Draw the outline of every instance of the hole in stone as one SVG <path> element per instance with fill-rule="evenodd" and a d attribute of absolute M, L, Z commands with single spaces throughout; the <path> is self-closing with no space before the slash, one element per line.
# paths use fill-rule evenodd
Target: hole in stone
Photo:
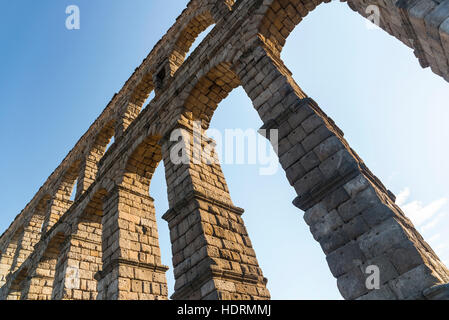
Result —
<path fill-rule="evenodd" d="M 152 90 L 149 95 L 147 99 L 145 101 L 141 109 L 141 112 L 146 108 L 155 97 L 155 92 L 156 91 Z"/>
<path fill-rule="evenodd" d="M 115 137 L 113 135 L 109 142 L 107 146 L 106 145 L 105 154 L 109 149 L 112 145 L 113 145 L 115 141 Z"/>
<path fill-rule="evenodd" d="M 73 187 L 72 190 L 70 198 L 71 201 L 75 201 L 76 194 L 77 190 L 78 182 L 78 178 L 75 182 Z"/>

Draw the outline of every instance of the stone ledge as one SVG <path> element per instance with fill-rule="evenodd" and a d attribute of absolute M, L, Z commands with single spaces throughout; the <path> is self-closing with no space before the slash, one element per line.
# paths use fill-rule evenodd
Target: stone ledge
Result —
<path fill-rule="evenodd" d="M 350 181 L 359 175 L 361 173 L 357 170 L 351 170 L 351 171 L 342 176 L 343 175 L 338 174 L 317 186 L 308 192 L 295 198 L 292 204 L 301 210 L 306 211 L 311 208 L 323 199 L 329 194 L 337 189 L 341 186 Z"/>
<path fill-rule="evenodd" d="M 119 258 L 120 259 L 115 259 L 111 261 L 105 266 L 104 266 L 103 270 L 97 272 L 94 277 L 96 281 L 100 281 L 116 267 L 122 265 L 145 269 L 150 270 L 154 272 L 164 273 L 169 270 L 168 266 L 156 264 L 147 263 L 143 263 Z"/>
<path fill-rule="evenodd" d="M 427 300 L 449 300 L 449 284 L 444 284 L 442 285 L 437 285 L 427 289 L 423 291 L 423 295 L 425 296 Z"/>
<path fill-rule="evenodd" d="M 262 278 L 256 274 L 247 274 L 239 273 L 228 270 L 218 270 L 213 268 L 214 266 L 212 265 L 210 270 L 206 272 L 202 273 L 196 277 L 194 279 L 175 291 L 170 298 L 173 300 L 182 300 L 191 293 L 195 291 L 200 289 L 206 282 L 212 279 L 214 280 L 233 281 L 239 282 L 248 285 L 257 285 L 261 283 L 265 285 L 269 282 L 267 278 Z"/>
<path fill-rule="evenodd" d="M 198 200 L 210 203 L 212 205 L 217 206 L 230 211 L 240 216 L 242 216 L 244 212 L 244 209 L 234 206 L 228 203 L 226 203 L 216 199 L 213 199 L 197 191 L 191 191 L 186 197 L 178 202 L 161 217 L 166 221 L 169 222 L 173 219 L 180 213 L 181 213 L 183 208 L 186 207 L 191 200 Z"/>

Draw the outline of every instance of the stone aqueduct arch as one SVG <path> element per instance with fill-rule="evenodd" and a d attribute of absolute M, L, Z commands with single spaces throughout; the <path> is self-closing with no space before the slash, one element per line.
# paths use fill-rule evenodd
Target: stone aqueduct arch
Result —
<path fill-rule="evenodd" d="M 280 53 L 289 34 L 311 10 L 320 4 L 321 0 L 192 0 L 173 26 L 151 52 L 12 224 L 0 239 L 0 299 L 167 299 L 166 268 L 161 262 L 153 199 L 148 195 L 152 174 L 159 163 L 164 160 L 170 210 L 163 216 L 169 225 L 172 244 L 174 272 L 176 281 L 173 299 L 269 299 L 270 295 L 242 219 L 243 210 L 233 205 L 220 165 L 201 164 L 175 165 L 169 159 L 171 143 L 168 135 L 176 128 L 192 129 L 192 121 L 201 119 L 206 129 L 218 104 L 235 88 L 242 85 L 267 128 L 279 129 L 279 159 L 288 179 L 298 195 L 293 204 L 305 211 L 305 219 L 314 237 L 320 243 L 343 298 L 350 299 L 447 299 L 446 285 L 449 281 L 449 272 L 395 202 L 395 198 L 369 170 L 344 139 L 342 131 L 295 82 L 280 58 Z M 382 28 L 413 49 L 421 64 L 449 81 L 449 0 L 382 0 L 376 1 L 350 0 L 348 6 L 366 17 L 369 4 L 379 7 Z M 367 291 L 364 269 L 373 264 L 379 266 L 381 273 L 381 290 Z M 186 61 L 185 56 L 197 35 L 213 23 L 214 28 Z M 143 104 L 154 89 L 155 97 L 142 112 Z M 70 201 L 74 180 L 78 181 L 75 201 Z M 115 141 L 105 154 L 106 147 L 113 136 Z"/>

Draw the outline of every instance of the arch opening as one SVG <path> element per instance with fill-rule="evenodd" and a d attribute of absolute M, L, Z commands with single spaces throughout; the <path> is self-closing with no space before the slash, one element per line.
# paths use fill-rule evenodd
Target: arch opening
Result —
<path fill-rule="evenodd" d="M 261 267 L 269 280 L 268 285 L 273 298 L 283 297 L 289 299 L 297 293 L 297 285 L 288 286 L 286 282 L 292 282 L 285 279 L 285 272 L 275 268 L 270 268 L 272 259 L 283 261 L 292 259 L 291 265 L 296 266 L 302 262 L 300 257 L 293 255 L 288 251 L 292 241 L 297 241 L 300 249 L 311 250 L 302 243 L 301 239 L 297 234 L 297 228 L 291 228 L 283 233 L 285 251 L 279 247 L 279 241 L 273 247 L 273 239 L 279 237 L 278 233 L 274 230 L 275 226 L 282 228 L 285 224 L 280 222 L 290 221 L 289 226 L 295 226 L 297 219 L 297 209 L 291 205 L 291 201 L 296 195 L 286 182 L 285 175 L 281 168 L 271 175 L 260 175 L 261 164 L 253 165 L 245 161 L 242 165 L 221 163 L 225 178 L 229 185 L 229 192 L 233 194 L 232 199 L 245 209 L 244 219 Z M 194 87 L 184 106 L 186 114 L 191 114 L 193 120 L 200 120 L 204 130 L 212 129 L 217 130 L 224 136 L 225 131 L 233 128 L 245 134 L 248 129 L 256 132 L 263 124 L 260 113 L 253 107 L 253 103 L 244 89 L 238 76 L 227 63 L 222 63 L 203 76 Z M 273 148 L 268 140 L 261 136 L 260 145 L 272 152 L 277 164 L 278 160 Z M 266 228 L 268 217 L 260 217 L 264 212 L 277 212 L 275 221 L 270 221 L 270 231 Z M 335 284 L 333 278 L 329 275 L 325 287 L 331 287 L 335 290 Z M 306 225 L 300 227 L 304 233 L 310 234 Z M 316 297 L 325 298 L 323 293 L 317 292 Z M 323 268 L 315 268 L 320 272 L 327 271 Z M 247 112 L 242 109 L 245 105 L 249 108 Z M 310 296 L 301 295 L 302 300 Z M 292 274 L 296 274 L 296 270 L 292 270 Z M 284 290 L 287 285 L 289 290 Z M 233 119 L 232 124 L 228 120 Z M 257 190 L 253 189 L 257 185 Z"/>
<path fill-rule="evenodd" d="M 449 223 L 449 217 L 443 213 L 449 208 L 443 202 L 431 217 L 423 218 L 423 208 L 448 198 L 447 191 L 435 194 L 435 190 L 444 190 L 445 181 L 449 176 L 443 160 L 447 153 L 439 148 L 449 136 L 449 131 L 443 123 L 449 116 L 445 102 L 449 97 L 446 82 L 432 73 L 430 69 L 422 69 L 417 63 L 409 48 L 379 29 L 373 30 L 364 18 L 349 11 L 344 3 L 333 3 L 321 6 L 311 14 L 310 18 L 303 21 L 300 28 L 293 30 L 284 47 L 281 56 L 301 85 L 316 100 L 345 132 L 345 138 L 372 170 L 397 196 L 396 202 L 445 264 L 449 265 L 449 251 L 443 248 L 442 225 Z M 379 154 L 387 155 L 388 160 L 379 160 Z M 429 182 L 434 186 L 431 193 L 426 187 Z M 331 51 L 337 44 L 342 49 Z M 320 15 L 321 19 L 316 19 L 315 15 Z M 347 35 L 343 40 L 341 34 Z M 439 222 L 433 223 L 437 217 Z"/>
<path fill-rule="evenodd" d="M 20 272 L 12 282 L 10 288 L 7 298 L 7 300 L 20 300 L 22 296 L 26 279 L 28 274 L 28 271 L 25 267 L 24 269 L 20 271 Z"/>
<path fill-rule="evenodd" d="M 145 195 L 149 194 L 150 185 L 153 174 L 162 158 L 161 147 L 159 143 L 160 138 L 155 136 L 151 136 L 144 139 L 131 154 L 127 162 L 122 182 L 123 186 L 140 194 Z"/>
<path fill-rule="evenodd" d="M 6 282 L 6 278 L 9 273 L 13 267 L 15 258 L 17 251 L 20 247 L 20 243 L 22 239 L 24 230 L 22 226 L 16 230 L 14 234 L 10 240 L 5 250 L 1 253 L 0 258 L 0 286 L 3 286 Z"/>
<path fill-rule="evenodd" d="M 296 0 L 286 1 L 274 0 L 268 7 L 264 17 L 261 22 L 259 29 L 260 35 L 267 49 L 276 56 L 279 56 L 286 42 L 287 38 L 297 25 L 312 11 L 324 1 L 319 0 L 315 1 L 309 0 Z"/>
<path fill-rule="evenodd" d="M 80 166 L 81 162 L 78 160 L 73 163 L 69 168 L 63 177 L 57 190 L 55 197 L 56 198 L 69 204 L 71 201 L 70 199 L 79 175 Z"/>
<path fill-rule="evenodd" d="M 186 59 L 196 48 L 197 47 L 192 44 L 199 45 L 202 41 L 208 32 L 209 33 L 212 28 L 208 28 L 216 24 L 210 12 L 206 10 L 193 18 L 189 22 L 185 28 L 183 29 L 174 45 L 173 50 L 169 56 L 169 60 L 171 75 L 173 76 Z M 194 41 L 201 35 L 198 42 Z M 201 34 L 207 30 L 207 33 L 204 35 Z"/>
<path fill-rule="evenodd" d="M 115 136 L 115 129 L 116 122 L 115 120 L 111 120 L 100 130 L 92 144 L 90 145 L 87 153 L 80 166 L 79 177 L 76 184 L 76 192 L 73 201 L 76 201 L 92 184 L 95 181 L 100 163 L 106 153 L 115 141 L 114 134 Z"/>
<path fill-rule="evenodd" d="M 188 59 L 190 56 L 199 46 L 206 37 L 212 30 L 215 26 L 215 24 L 211 24 L 205 29 L 199 33 L 194 41 L 191 45 L 188 51 L 185 56 L 184 61 Z"/>
<path fill-rule="evenodd" d="M 143 76 L 139 83 L 132 94 L 131 97 L 126 116 L 130 119 L 134 120 L 141 111 L 154 99 L 155 95 L 153 80 L 153 74 L 149 72 Z"/>
<path fill-rule="evenodd" d="M 283 51 L 282 50 L 285 44 L 285 40 L 290 33 L 294 29 L 295 25 L 294 23 L 285 22 L 283 25 L 283 19 L 289 15 L 285 11 L 285 5 L 280 5 L 281 1 L 276 1 L 271 5 L 275 6 L 279 6 L 277 10 L 269 10 L 269 15 L 271 11 L 272 18 L 265 17 L 265 21 L 271 20 L 262 28 L 265 28 L 265 34 L 260 35 L 262 39 L 266 35 L 268 40 L 264 39 L 266 48 L 274 61 L 283 63 L 280 59 L 281 51 L 285 54 L 285 47 Z M 313 63 L 310 63 L 310 61 L 319 61 L 323 64 L 323 59 L 319 60 L 319 55 L 321 52 L 317 53 L 316 51 L 310 50 L 311 52 L 308 59 L 301 59 L 298 55 L 298 48 L 296 48 L 294 59 L 298 61 L 304 62 L 305 61 L 307 65 L 302 65 L 303 69 L 300 69 L 301 74 L 305 75 L 304 70 L 307 70 L 307 68 L 314 69 L 312 74 L 308 77 L 313 79 L 317 81 L 316 87 L 320 97 L 323 93 L 323 89 L 322 82 L 329 80 L 324 76 L 316 76 L 322 70 L 316 70 L 317 66 L 313 66 Z M 362 170 L 367 177 L 369 177 L 370 183 L 377 186 L 381 192 L 385 194 L 386 203 L 391 206 L 393 212 L 399 216 L 403 216 L 401 210 L 395 205 L 391 203 L 388 203 L 389 199 L 394 203 L 394 195 L 392 196 L 390 192 L 384 188 L 381 182 L 373 175 L 369 171 L 360 159 L 355 153 L 352 149 L 348 149 L 349 151 L 357 161 L 357 162 L 361 164 Z M 349 272 L 345 275 L 337 273 L 332 274 L 338 279 L 338 287 L 341 293 L 345 298 L 350 299 L 361 297 L 364 299 L 372 299 L 374 295 L 369 292 L 361 290 L 358 292 L 352 291 L 350 288 L 346 287 L 346 283 L 344 283 L 344 277 L 350 278 L 351 276 Z M 336 252 L 338 252 L 337 249 L 341 249 L 341 246 L 333 247 L 325 247 L 328 243 L 326 238 L 319 234 L 319 231 L 315 230 L 321 228 L 318 222 L 305 221 L 311 226 L 311 230 L 315 238 L 320 242 L 322 249 L 326 254 L 329 257 Z M 412 223 L 408 221 L 408 225 L 411 226 L 408 230 L 415 237 L 419 239 L 414 243 L 410 246 L 414 246 L 414 250 L 418 251 L 423 255 L 429 254 L 427 250 L 428 246 L 422 239 L 421 237 L 414 228 Z M 321 163 L 317 160 L 314 165 L 313 160 L 312 162 L 308 162 L 314 155 L 310 153 L 308 155 L 308 160 L 305 156 L 301 161 L 301 166 L 306 166 L 310 169 L 306 169 L 303 167 L 298 166 L 292 169 L 293 162 L 288 164 L 287 157 L 283 159 L 287 168 L 287 170 L 290 170 L 290 174 L 294 173 L 294 170 L 298 170 L 298 167 L 301 170 L 313 170 L 313 166 Z M 375 108 L 374 112 L 378 114 L 372 117 L 368 126 L 375 127 L 378 132 L 379 129 L 379 123 L 383 123 L 386 119 L 385 118 L 384 113 L 379 112 L 379 108 Z M 351 73 L 346 69 L 342 72 L 338 73 L 338 79 L 334 80 L 333 86 L 336 84 L 340 85 L 342 83 L 353 83 L 354 79 L 345 79 L 344 77 Z M 327 124 L 327 120 L 330 126 L 328 127 L 335 131 L 336 135 L 340 138 L 344 145 L 348 147 L 346 142 L 343 138 L 342 132 L 338 129 L 330 118 L 326 119 L 325 114 L 323 117 Z M 295 185 L 296 190 L 299 196 L 301 196 L 303 191 L 307 191 L 307 189 L 302 187 L 296 178 L 290 177 L 290 182 Z M 441 263 L 438 258 L 433 253 L 429 253 L 439 262 L 435 263 L 438 264 L 437 270 L 443 270 L 441 278 L 442 277 L 444 280 L 446 268 Z M 354 89 L 357 88 L 357 85 L 352 84 L 350 93 L 345 95 L 345 100 L 341 107 L 345 107 L 347 103 L 347 96 L 351 96 L 351 98 L 354 98 Z M 392 290 L 395 292 L 391 294 L 388 299 L 404 298 L 404 293 L 400 292 L 400 290 Z M 318 39 L 320 43 L 326 41 L 330 41 L 323 37 L 317 37 L 316 32 L 317 28 L 314 29 L 315 33 L 313 35 L 309 35 L 309 38 L 314 40 Z M 378 90 L 375 92 L 371 92 L 377 97 L 371 97 L 371 102 L 381 100 L 383 92 L 380 95 Z M 376 59 L 369 59 L 369 55 L 361 55 L 363 58 L 365 63 L 361 70 L 366 70 L 367 65 L 367 61 L 372 61 Z M 351 122 L 353 126 L 355 122 L 356 123 L 362 123 L 364 119 L 366 122 L 366 117 L 361 121 L 354 121 L 355 117 L 352 114 L 351 117 L 347 117 L 346 121 Z M 343 233 L 346 237 L 344 227 L 346 227 L 343 223 L 340 227 L 335 227 L 334 234 L 338 234 L 338 231 L 344 230 Z M 368 144 L 372 150 L 372 151 L 377 153 L 375 158 L 378 159 L 379 153 L 383 146 L 379 148 L 372 148 L 372 145 Z M 367 144 L 365 137 L 359 133 L 364 130 L 356 132 L 363 142 L 365 149 Z M 350 238 L 353 242 L 359 239 L 364 237 L 359 234 L 354 235 Z M 401 262 L 395 261 L 394 264 L 398 270 L 402 270 Z M 378 88 L 383 85 L 383 82 L 380 86 L 378 82 L 377 84 L 372 84 L 369 88 L 373 91 L 373 88 Z M 309 48 L 310 46 L 304 39 L 300 42 L 303 47 Z M 324 30 L 329 33 L 328 30 L 331 29 L 332 31 L 332 26 L 326 28 L 323 22 L 323 26 L 319 26 Z M 334 96 L 331 95 L 328 97 L 329 101 L 335 103 L 335 93 Z M 267 34 L 266 32 L 272 27 L 278 30 Z M 357 82 L 361 83 L 366 85 L 369 81 L 365 81 L 357 79 L 356 83 Z M 307 24 L 303 21 L 301 30 L 307 29 Z M 320 105 L 327 106 L 332 106 L 332 103 L 320 103 Z M 394 151 L 384 153 L 389 155 L 393 153 L 398 154 L 397 150 L 393 150 Z M 304 143 L 304 139 L 300 144 L 306 148 L 308 141 Z M 394 121 L 397 126 L 397 116 L 387 120 L 395 119 Z M 324 205 L 325 209 L 328 203 L 322 202 L 317 204 Z M 329 265 L 333 273 L 335 270 L 331 263 Z M 331 52 L 334 50 L 328 50 L 322 49 L 325 53 Z M 345 47 L 340 43 L 344 41 L 339 41 L 337 46 Z M 391 176 L 381 180 L 387 181 L 390 180 Z M 290 72 L 285 78 L 290 78 L 291 74 Z M 324 177 L 315 179 L 318 181 L 324 179 Z M 301 53 L 308 51 L 301 48 Z M 397 82 L 403 84 L 404 82 L 402 79 Z M 304 177 L 310 180 L 311 175 Z M 337 58 L 335 59 L 339 62 L 344 59 L 340 58 L 339 61 Z M 298 201 L 297 203 L 298 207 L 302 207 Z M 432 279 L 438 284 L 438 279 Z M 326 137 L 324 129 L 323 132 L 323 137 Z M 426 71 L 421 70 L 423 76 Z M 380 121 L 373 121 L 376 117 Z M 301 182 L 307 183 L 304 178 Z M 403 271 L 398 271 L 400 276 Z M 335 12 L 333 15 L 331 20 L 335 17 Z M 287 4 L 292 2 L 286 1 L 287 2 L 283 2 Z M 389 69 L 387 74 L 392 73 Z M 316 104 L 314 102 L 314 108 L 319 109 L 315 106 Z M 323 17 L 321 21 L 325 20 L 327 19 Z M 335 74 L 335 68 L 331 68 L 332 69 Z M 416 168 L 412 170 L 409 172 L 414 172 Z M 357 150 L 364 149 L 357 147 Z M 388 257 L 393 260 L 394 260 L 394 257 Z M 292 63 L 288 63 L 290 69 L 291 64 Z M 339 123 L 344 123 L 341 121 L 336 121 Z M 344 201 L 343 198 L 338 201 Z M 409 241 L 411 242 L 415 241 L 414 239 Z M 403 87 L 398 90 L 402 91 Z M 393 106 L 393 110 L 397 106 Z M 293 130 L 295 128 L 292 123 Z M 405 141 L 401 141 L 402 145 Z M 350 221 L 350 223 L 354 223 L 354 221 Z M 388 138 L 382 141 L 389 140 Z M 408 159 L 403 162 L 408 162 Z M 389 173 L 390 173 L 394 170 L 390 170 Z M 278 25 L 274 27 L 277 22 Z M 286 151 L 290 149 L 285 148 Z M 297 198 L 299 202 L 300 197 Z M 424 286 L 427 284 L 420 284 Z M 419 291 L 418 295 L 422 293 Z M 371 75 L 376 72 L 375 70 Z M 320 116 L 322 115 L 317 111 Z M 285 30 L 281 29 L 285 27 Z M 327 62 L 324 60 L 324 64 Z M 331 62 L 335 64 L 335 61 Z M 325 96 L 328 93 L 324 93 Z M 405 111 L 409 113 L 409 110 Z M 408 139 L 404 140 L 408 142 Z M 401 44 L 402 47 L 406 48 Z M 328 210 L 330 213 L 331 209 Z M 352 57 L 354 59 L 358 59 L 353 57 Z M 393 77 L 397 76 L 395 74 Z M 406 295 L 410 293 L 405 293 Z M 322 6 L 321 8 L 326 7 Z M 416 64 L 416 61 L 413 62 Z M 270 118 L 265 119 L 269 120 Z M 396 145 L 395 148 L 391 149 L 396 149 Z M 302 18 L 305 16 L 304 14 Z M 338 213 L 340 214 L 340 210 Z M 369 228 L 366 230 L 370 230 Z M 329 234 L 329 238 L 331 237 Z M 405 269 L 408 271 L 409 269 Z M 383 253 L 387 254 L 386 252 Z M 309 152 L 311 151 L 307 150 Z"/>
<path fill-rule="evenodd" d="M 67 170 L 60 181 L 55 193 L 51 198 L 51 200 L 47 210 L 42 229 L 44 233 L 50 230 L 59 220 L 62 215 L 73 205 L 74 201 L 71 199 L 75 184 L 79 177 L 80 170 L 81 166 L 81 161 L 78 160 L 73 162 L 73 163 Z M 81 181 L 78 181 L 78 191 L 80 188 Z"/>
<path fill-rule="evenodd" d="M 208 71 L 207 75 L 203 76 L 198 82 L 192 90 L 184 105 L 185 111 L 191 113 L 194 120 L 201 120 L 203 129 L 207 129 L 214 113 L 219 103 L 229 95 L 231 91 L 240 85 L 240 81 L 236 73 L 232 71 L 229 63 L 222 63 Z"/>
<path fill-rule="evenodd" d="M 11 269 L 12 272 L 18 269 L 26 260 L 30 256 L 33 251 L 36 244 L 40 241 L 42 234 L 42 229 L 44 222 L 46 213 L 48 212 L 48 208 L 50 200 L 50 196 L 46 194 L 39 202 L 35 210 L 31 216 L 26 220 L 20 241 L 14 257 Z"/>

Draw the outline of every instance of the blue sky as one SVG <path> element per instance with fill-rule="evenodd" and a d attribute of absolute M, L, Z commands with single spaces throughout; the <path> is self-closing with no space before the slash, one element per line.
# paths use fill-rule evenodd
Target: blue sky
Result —
<path fill-rule="evenodd" d="M 6 229 L 95 119 L 185 7 L 187 0 L 158 1 L 80 0 L 61 1 L 3 0 L 0 15 L 0 102 L 0 148 L 0 232 Z M 297 82 L 345 132 L 348 141 L 370 168 L 398 197 L 398 202 L 444 261 L 449 264 L 449 223 L 448 154 L 449 84 L 427 69 L 422 69 L 410 49 L 383 31 L 368 28 L 365 20 L 342 3 L 334 2 L 321 6 L 304 20 L 289 37 L 282 56 Z M 335 280 L 331 275 L 320 247 L 313 239 L 302 218 L 303 214 L 290 203 L 296 195 L 280 169 L 276 175 L 260 176 L 256 165 L 224 165 L 223 169 L 235 204 L 246 209 L 244 218 L 261 266 L 268 280 L 273 299 L 340 299 Z M 218 129 L 259 128 L 262 124 L 242 88 L 237 88 L 219 107 L 210 126 Z M 160 217 L 168 209 L 164 173 L 160 165 L 153 180 L 150 193 L 155 198 L 163 262 L 171 267 L 171 259 L 168 226 Z M 72 4 L 79 5 L 81 12 L 81 30 L 68 31 L 65 27 L 65 8 Z M 169 269 L 169 288 L 172 293 L 174 283 Z"/>

